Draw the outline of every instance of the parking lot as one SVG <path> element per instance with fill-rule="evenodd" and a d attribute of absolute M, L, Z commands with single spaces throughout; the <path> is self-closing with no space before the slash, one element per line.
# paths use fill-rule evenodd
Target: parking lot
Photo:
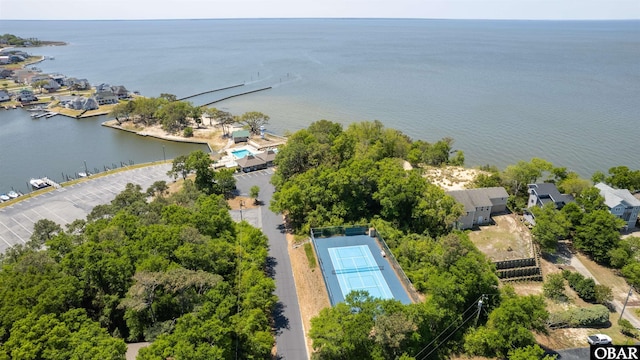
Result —
<path fill-rule="evenodd" d="M 156 181 L 163 180 L 169 182 L 174 180 L 165 174 L 171 169 L 171 164 L 160 164 L 116 173 L 61 188 L 30 198 L 25 199 L 9 206 L 0 209 L 0 254 L 8 248 L 16 244 L 23 244 L 27 242 L 32 234 L 33 226 L 37 221 L 45 218 L 53 221 L 61 225 L 67 224 L 77 219 L 84 219 L 96 205 L 109 203 L 114 197 L 124 189 L 127 183 L 132 183 L 140 185 L 144 191 Z"/>

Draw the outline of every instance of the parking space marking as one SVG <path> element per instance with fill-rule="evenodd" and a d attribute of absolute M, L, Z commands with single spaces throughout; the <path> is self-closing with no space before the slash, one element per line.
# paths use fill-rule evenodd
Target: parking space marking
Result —
<path fill-rule="evenodd" d="M 63 224 L 69 223 L 70 222 L 60 216 L 55 212 L 51 210 L 48 208 L 43 204 L 42 207 L 50 213 L 57 217 L 58 218 L 63 221 Z"/>
<path fill-rule="evenodd" d="M 27 217 L 24 213 L 20 213 L 20 215 L 21 215 L 30 222 L 33 223 L 35 223 L 31 218 Z"/>
<path fill-rule="evenodd" d="M 30 234 L 34 233 L 33 232 L 25 227 L 26 226 L 22 225 L 22 223 L 17 221 L 15 218 L 11 218 L 12 222 L 13 221 L 21 227 Z"/>
<path fill-rule="evenodd" d="M 67 197 L 64 197 L 65 200 L 72 203 L 74 206 L 78 206 L 78 204 L 74 202 L 74 201 Z"/>
<path fill-rule="evenodd" d="M 11 244 L 4 239 L 5 238 L 0 235 L 0 239 L 2 239 L 2 241 L 3 241 L 10 247 L 14 246 L 16 244 Z"/>
<path fill-rule="evenodd" d="M 20 239 L 23 243 L 26 243 L 26 241 L 12 230 L 6 225 L 2 222 L 0 222 L 0 224 L 1 224 L 15 236 Z"/>

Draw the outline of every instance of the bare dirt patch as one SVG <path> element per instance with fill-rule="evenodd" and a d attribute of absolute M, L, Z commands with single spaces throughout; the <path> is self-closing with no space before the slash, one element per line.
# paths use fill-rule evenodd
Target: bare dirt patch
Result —
<path fill-rule="evenodd" d="M 531 234 L 528 228 L 522 224 L 517 215 L 513 214 L 493 216 L 495 225 L 482 226 L 479 230 L 473 231 L 469 233 L 469 237 L 479 250 L 484 253 L 487 257 L 493 261 L 499 261 L 524 258 L 529 258 L 533 256 L 532 241 Z"/>
<path fill-rule="evenodd" d="M 299 244 L 294 245 L 294 236 L 288 233 L 287 238 L 290 259 L 293 272 L 305 335 L 306 343 L 309 355 L 312 353 L 312 344 L 311 339 L 307 336 L 311 326 L 310 322 L 312 318 L 318 315 L 322 309 L 330 306 L 330 303 L 320 268 L 317 264 L 317 254 L 316 257 L 316 265 L 314 269 L 311 269 L 303 246 Z"/>
<path fill-rule="evenodd" d="M 240 196 L 236 196 L 236 197 L 227 200 L 227 202 L 232 210 L 240 210 L 242 204 L 242 209 L 250 209 L 257 208 L 260 204 L 255 203 L 253 198 Z"/>
<path fill-rule="evenodd" d="M 445 167 L 426 167 L 425 170 L 424 177 L 432 183 L 444 189 L 445 191 L 465 189 L 475 178 L 480 173 L 484 173 L 480 170 L 455 166 L 447 166 Z"/>

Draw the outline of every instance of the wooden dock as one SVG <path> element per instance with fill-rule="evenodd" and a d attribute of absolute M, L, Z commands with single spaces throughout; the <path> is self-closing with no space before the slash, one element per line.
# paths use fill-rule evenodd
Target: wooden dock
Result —
<path fill-rule="evenodd" d="M 246 85 L 243 83 L 239 84 L 221 88 L 216 89 L 203 92 L 188 96 L 176 99 L 176 101 L 182 101 L 191 98 L 211 93 L 225 90 L 243 86 Z"/>
<path fill-rule="evenodd" d="M 228 96 L 208 103 L 199 106 L 201 107 L 205 107 L 225 100 L 232 98 L 249 94 L 267 90 L 272 89 L 271 85 L 268 87 L 262 88 L 237 94 Z"/>

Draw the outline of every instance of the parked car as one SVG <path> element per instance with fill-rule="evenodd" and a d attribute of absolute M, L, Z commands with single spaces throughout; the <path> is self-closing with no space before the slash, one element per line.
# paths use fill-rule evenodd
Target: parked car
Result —
<path fill-rule="evenodd" d="M 608 345 L 612 343 L 612 339 L 608 335 L 602 334 L 596 334 L 588 336 L 587 340 L 589 344 L 594 345 Z"/>

